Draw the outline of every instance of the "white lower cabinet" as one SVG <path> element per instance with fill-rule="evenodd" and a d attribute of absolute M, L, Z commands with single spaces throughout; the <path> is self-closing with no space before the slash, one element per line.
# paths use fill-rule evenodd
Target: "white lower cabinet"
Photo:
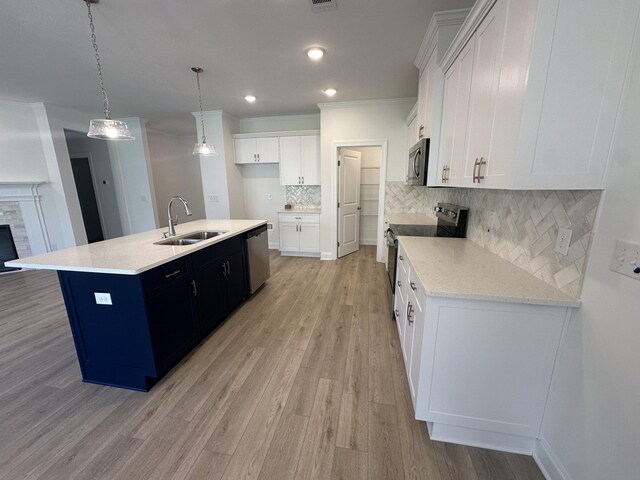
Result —
<path fill-rule="evenodd" d="M 569 307 L 547 306 L 434 296 L 426 293 L 416 276 L 401 246 L 399 252 L 404 258 L 406 277 L 402 268 L 398 268 L 398 281 L 394 305 L 404 360 L 416 418 L 427 422 L 431 439 L 502 450 L 531 453 L 540 428 L 555 361 Z"/>
<path fill-rule="evenodd" d="M 279 213 L 280 249 L 282 255 L 313 256 L 320 256 L 319 214 L 315 213 Z"/>

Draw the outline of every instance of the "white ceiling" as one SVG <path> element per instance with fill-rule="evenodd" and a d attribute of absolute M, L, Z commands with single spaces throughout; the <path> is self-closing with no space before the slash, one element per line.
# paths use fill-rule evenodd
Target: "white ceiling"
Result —
<path fill-rule="evenodd" d="M 417 71 L 412 64 L 433 11 L 472 6 L 473 0 L 338 0 L 338 10 L 315 13 L 308 0 L 102 0 L 93 9 L 102 62 L 113 115 L 117 117 L 138 116 L 150 119 L 157 128 L 171 128 L 190 133 L 194 122 L 189 112 L 197 110 L 195 75 L 190 70 L 191 66 L 202 66 L 205 71 L 201 76 L 204 110 L 224 110 L 238 117 L 309 113 L 317 112 L 317 103 L 329 101 L 320 91 L 331 85 L 340 90 L 334 101 L 406 97 L 417 95 Z M 0 98 L 28 102 L 43 101 L 101 115 L 101 106 L 84 0 L 45 1 L 3 0 L 0 19 Z M 304 49 L 313 44 L 324 46 L 328 52 L 322 62 L 314 63 L 305 58 Z M 258 100 L 253 106 L 242 99 L 248 93 L 256 95 Z"/>

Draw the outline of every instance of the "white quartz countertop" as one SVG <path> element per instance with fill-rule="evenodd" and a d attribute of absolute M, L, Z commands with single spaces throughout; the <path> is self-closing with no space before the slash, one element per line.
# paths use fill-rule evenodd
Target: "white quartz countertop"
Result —
<path fill-rule="evenodd" d="M 321 213 L 321 208 L 319 207 L 292 207 L 292 209 L 287 210 L 285 209 L 279 210 L 278 213 L 312 213 L 317 214 Z"/>
<path fill-rule="evenodd" d="M 433 296 L 555 306 L 579 307 L 581 302 L 519 268 L 467 239 L 419 237 L 408 237 L 400 236 L 399 241 L 427 295 Z"/>
<path fill-rule="evenodd" d="M 150 269 L 194 252 L 267 223 L 267 220 L 198 220 L 176 226 L 176 236 L 198 231 L 225 231 L 222 235 L 191 245 L 180 246 L 156 245 L 154 243 L 162 240 L 166 228 L 130 235 L 82 246 L 65 249 L 53 252 L 6 262 L 7 266 L 36 269 L 136 275 Z"/>
<path fill-rule="evenodd" d="M 406 225 L 422 225 L 437 224 L 437 219 L 433 216 L 428 214 L 422 213 L 386 213 L 385 219 L 389 224 Z"/>

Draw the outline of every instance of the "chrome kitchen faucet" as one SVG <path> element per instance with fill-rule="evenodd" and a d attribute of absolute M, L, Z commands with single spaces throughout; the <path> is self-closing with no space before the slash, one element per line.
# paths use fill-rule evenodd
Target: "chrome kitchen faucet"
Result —
<path fill-rule="evenodd" d="M 170 238 L 171 237 L 176 235 L 175 228 L 176 223 L 177 225 L 177 214 L 175 222 L 172 218 L 171 210 L 172 204 L 174 200 L 178 200 L 182 203 L 185 208 L 185 213 L 189 216 L 193 215 L 189 208 L 188 204 L 185 199 L 179 196 L 173 196 L 169 201 L 167 209 L 168 219 L 168 224 L 169 230 L 168 234 Z"/>

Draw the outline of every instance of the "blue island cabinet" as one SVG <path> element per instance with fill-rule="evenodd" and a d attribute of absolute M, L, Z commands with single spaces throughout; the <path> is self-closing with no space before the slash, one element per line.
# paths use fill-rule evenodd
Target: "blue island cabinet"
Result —
<path fill-rule="evenodd" d="M 83 378 L 87 382 L 147 391 L 233 311 L 247 296 L 247 270 L 242 237 L 237 236 L 213 245 L 137 275 L 131 275 L 62 271 L 58 273 Z"/>

